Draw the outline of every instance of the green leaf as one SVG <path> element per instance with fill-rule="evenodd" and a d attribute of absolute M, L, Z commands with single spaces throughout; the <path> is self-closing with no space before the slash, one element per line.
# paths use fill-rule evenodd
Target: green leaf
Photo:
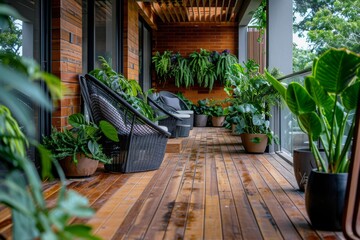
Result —
<path fill-rule="evenodd" d="M 94 156 L 98 154 L 99 150 L 99 144 L 95 141 L 88 141 L 88 148 L 92 155 Z"/>
<path fill-rule="evenodd" d="M 298 117 L 301 124 L 301 126 L 311 137 L 313 141 L 317 140 L 323 132 L 324 128 L 324 127 L 321 120 L 318 115 L 315 112 L 312 112 L 308 113 L 300 114 Z"/>
<path fill-rule="evenodd" d="M 347 87 L 355 75 L 358 68 L 360 64 L 360 59 L 359 55 L 347 50 L 341 49 L 330 49 L 320 56 L 314 67 L 313 72 L 313 76 L 318 80 L 320 84 L 327 92 L 339 94 Z"/>
<path fill-rule="evenodd" d="M 261 139 L 259 137 L 255 137 L 250 140 L 252 143 L 256 143 L 257 144 L 261 143 Z"/>
<path fill-rule="evenodd" d="M 345 91 L 341 94 L 342 102 L 345 107 L 348 111 L 355 109 L 358 106 L 359 100 L 360 82 L 355 82 L 357 83 L 353 84 L 344 90 Z"/>
<path fill-rule="evenodd" d="M 77 114 L 73 114 L 69 116 L 68 121 L 70 125 L 74 127 L 78 127 L 82 125 L 85 125 L 86 123 L 86 121 L 84 115 L 80 113 L 75 113 Z"/>
<path fill-rule="evenodd" d="M 72 237 L 75 239 L 80 238 L 82 238 L 90 240 L 100 240 L 101 238 L 95 236 L 91 233 L 92 227 L 80 224 L 75 224 L 67 226 L 64 229 L 64 231 L 73 235 Z"/>
<path fill-rule="evenodd" d="M 99 126 L 104 135 L 109 139 L 115 142 L 119 142 L 118 134 L 116 128 L 110 123 L 106 121 L 102 120 L 101 122 L 100 120 Z"/>
<path fill-rule="evenodd" d="M 290 83 L 287 89 L 286 96 L 285 100 L 291 112 L 292 112 L 297 116 L 304 113 L 308 113 L 314 111 L 315 111 L 316 107 L 314 100 L 312 98 L 303 86 L 302 87 L 299 83 L 293 82 L 291 83 Z"/>
<path fill-rule="evenodd" d="M 69 190 L 66 195 L 64 201 L 63 201 L 59 203 L 61 208 L 67 213 L 77 217 L 86 218 L 90 217 L 95 213 L 92 209 L 88 207 L 89 204 L 88 199 L 82 196 L 76 192 L 72 190 Z"/>
<path fill-rule="evenodd" d="M 280 82 L 276 79 L 266 70 L 265 69 L 265 73 L 267 81 L 271 83 L 274 87 L 280 94 L 283 99 L 287 98 L 286 97 L 286 87 Z"/>

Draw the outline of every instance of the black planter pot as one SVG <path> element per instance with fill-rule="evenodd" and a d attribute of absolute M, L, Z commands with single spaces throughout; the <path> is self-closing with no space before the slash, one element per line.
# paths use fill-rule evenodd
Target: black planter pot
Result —
<path fill-rule="evenodd" d="M 307 180 L 312 169 L 316 168 L 315 158 L 314 157 L 310 149 L 306 148 L 303 148 L 299 149 L 295 149 L 293 152 L 293 163 L 294 173 L 297 183 L 299 187 L 299 190 L 304 191 Z M 320 154 L 324 157 L 325 157 L 325 152 L 320 150 Z"/>
<path fill-rule="evenodd" d="M 307 186 L 306 184 L 305 199 L 306 209 L 312 225 L 315 229 L 333 231 L 341 230 L 343 212 L 344 208 L 346 187 L 348 174 L 346 173 L 335 174 L 319 172 L 316 170 L 312 170 L 308 179 Z"/>

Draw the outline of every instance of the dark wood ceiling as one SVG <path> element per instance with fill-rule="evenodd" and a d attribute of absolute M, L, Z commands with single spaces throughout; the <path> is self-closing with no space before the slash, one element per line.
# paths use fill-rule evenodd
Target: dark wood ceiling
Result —
<path fill-rule="evenodd" d="M 142 2 L 148 6 L 155 15 L 164 23 L 203 23 L 236 24 L 239 20 L 239 14 L 243 5 L 248 4 L 246 0 L 143 0 L 137 2 Z"/>

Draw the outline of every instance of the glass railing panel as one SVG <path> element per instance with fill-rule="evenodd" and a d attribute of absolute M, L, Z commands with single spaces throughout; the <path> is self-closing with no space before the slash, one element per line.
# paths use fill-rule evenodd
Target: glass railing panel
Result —
<path fill-rule="evenodd" d="M 298 124 L 295 116 L 293 115 L 284 103 L 280 109 L 280 134 L 279 132 L 280 140 L 280 147 L 281 151 L 286 153 L 292 155 L 294 149 L 301 148 L 308 148 L 308 138 L 306 134 L 302 132 Z M 297 73 L 286 76 L 278 80 L 284 83 L 288 84 L 293 81 L 303 84 L 305 76 L 310 75 L 311 71 L 303 71 L 298 73 Z"/>

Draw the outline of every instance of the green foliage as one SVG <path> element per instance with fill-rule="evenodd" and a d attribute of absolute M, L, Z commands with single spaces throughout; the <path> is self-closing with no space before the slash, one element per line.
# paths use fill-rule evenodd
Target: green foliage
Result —
<path fill-rule="evenodd" d="M 171 69 L 171 74 L 174 78 L 175 80 L 175 84 L 177 87 L 184 86 L 187 88 L 194 85 L 194 82 L 192 73 L 187 59 L 182 57 L 181 54 L 177 53 L 172 58 L 174 63 L 172 65 Z"/>
<path fill-rule="evenodd" d="M 317 56 L 310 50 L 309 50 L 298 48 L 296 44 L 293 44 L 293 72 L 297 72 L 306 69 L 311 68 L 312 63 L 314 59 Z"/>
<path fill-rule="evenodd" d="M 115 127 L 106 121 L 101 121 L 98 126 L 92 122 L 87 122 L 82 114 L 78 113 L 69 116 L 69 123 L 72 127 L 70 130 L 66 128 L 61 132 L 54 128 L 50 136 L 45 136 L 43 139 L 43 143 L 44 147 L 51 151 L 53 157 L 60 160 L 66 157 L 70 156 L 75 164 L 78 164 L 77 154 L 83 154 L 89 158 L 106 163 L 108 163 L 112 160 L 106 156 L 102 151 L 102 147 L 99 143 L 99 141 L 103 135 L 113 141 L 118 142 L 119 140 Z"/>
<path fill-rule="evenodd" d="M 218 77 L 219 80 L 223 83 L 227 82 L 226 81 L 226 74 L 229 70 L 232 65 L 238 62 L 238 59 L 227 50 L 224 50 L 219 57 L 216 63 L 216 73 Z"/>
<path fill-rule="evenodd" d="M 20 49 L 22 45 L 22 33 L 21 26 L 19 26 L 19 23 L 15 22 L 15 18 L 10 16 L 8 16 L 8 18 L 6 22 L 8 23 L 7 27 L 3 29 L 0 33 L 0 41 L 1 45 L 0 50 L 0 54 L 8 54 L 8 53 L 16 55 L 20 55 Z"/>
<path fill-rule="evenodd" d="M 93 214 L 93 210 L 89 208 L 88 200 L 74 191 L 66 191 L 64 174 L 56 161 L 53 162 L 59 175 L 61 183 L 58 198 L 54 205 L 50 208 L 46 205 L 40 178 L 32 162 L 26 156 L 26 150 L 29 141 L 36 146 L 41 158 L 42 178 L 51 178 L 51 166 L 52 160 L 49 152 L 33 140 L 28 140 L 22 132 L 17 122 L 12 116 L 10 110 L 16 112 L 15 117 L 23 120 L 27 127 L 27 133 L 34 133 L 33 116 L 21 109 L 16 94 L 11 90 L 16 89 L 25 94 L 30 94 L 34 103 L 42 106 L 51 111 L 51 106 L 46 95 L 41 90 L 39 85 L 31 81 L 42 77 L 48 85 L 51 95 L 59 97 L 61 89 L 59 79 L 52 75 L 41 71 L 39 66 L 33 61 L 29 62 L 25 59 L 17 57 L 13 54 L 0 54 L 0 86 L 0 135 L 0 168 L 1 172 L 0 179 L 0 203 L 10 208 L 12 215 L 12 239 L 52 239 L 57 240 L 86 239 L 93 240 L 100 239 L 91 233 L 91 227 L 81 224 L 71 226 L 68 222 L 75 217 L 89 217 Z M 17 11 L 8 5 L 0 4 L 0 29 L 8 23 L 8 15 L 21 20 L 22 18 Z"/>
<path fill-rule="evenodd" d="M 303 36 L 306 31 L 307 33 L 307 40 L 311 45 L 313 52 L 319 54 L 332 47 L 336 48 L 345 47 L 355 52 L 360 52 L 359 33 L 360 35 L 360 21 L 359 17 L 360 5 L 360 0 L 326 0 L 308 1 L 296 0 L 294 6 L 294 12 L 298 12 L 303 19 L 294 25 L 295 30 L 299 36 Z"/>
<path fill-rule="evenodd" d="M 263 37 L 267 26 L 267 16 L 266 11 L 267 7 L 266 0 L 262 0 L 262 1 L 259 6 L 255 11 L 250 13 L 251 14 L 253 14 L 252 18 L 249 24 L 249 26 L 254 27 L 259 30 L 260 35 L 258 39 L 258 42 L 262 42 L 263 41 Z"/>
<path fill-rule="evenodd" d="M 270 125 L 267 119 L 271 117 L 270 111 L 270 107 L 278 103 L 279 101 L 279 95 L 273 86 L 267 82 L 264 75 L 260 74 L 259 69 L 259 65 L 252 60 L 250 60 L 243 65 L 237 64 L 233 64 L 227 74 L 227 80 L 225 89 L 224 89 L 231 98 L 231 106 L 229 106 L 229 116 L 226 120 L 230 123 L 238 124 L 236 130 L 239 133 L 257 133 L 266 134 L 269 139 L 269 143 L 271 143 L 273 139 L 277 140 L 277 138 L 273 136 L 273 132 L 269 128 Z"/>
<path fill-rule="evenodd" d="M 195 51 L 189 55 L 189 66 L 192 72 L 193 76 L 197 79 L 197 84 L 198 82 L 199 86 L 209 87 L 210 91 L 212 89 L 214 82 L 216 78 L 216 73 L 214 65 L 210 62 L 210 55 L 211 53 L 205 49 L 200 49 L 200 52 Z"/>
<path fill-rule="evenodd" d="M 211 91 L 216 80 L 220 81 L 224 84 L 226 77 L 226 73 L 231 65 L 239 60 L 234 55 L 230 54 L 230 50 L 225 50 L 220 54 L 216 51 L 211 52 L 205 49 L 200 49 L 200 52 L 195 51 L 190 54 L 188 58 L 183 57 L 180 53 L 172 54 L 172 51 L 166 51 L 162 54 L 156 52 L 152 59 L 155 66 L 155 70 L 160 83 L 165 83 L 168 78 L 173 78 L 177 87 L 184 86 L 187 88 L 194 85 L 194 79 L 196 79 L 198 85 L 207 88 Z"/>
<path fill-rule="evenodd" d="M 226 108 L 225 108 L 220 105 L 212 105 L 211 107 L 210 105 L 209 114 L 211 116 L 218 117 L 222 116 L 226 116 L 227 110 L 226 112 Z"/>
<path fill-rule="evenodd" d="M 156 54 L 152 57 L 152 62 L 154 63 L 156 72 L 160 83 L 163 82 L 165 83 L 167 80 L 171 75 L 171 61 L 172 51 L 164 51 L 163 55 L 158 52 L 154 53 Z"/>
<path fill-rule="evenodd" d="M 210 114 L 210 110 L 209 101 L 208 99 L 202 99 L 204 100 L 199 100 L 197 103 L 197 105 L 193 105 L 193 111 L 196 113 L 194 114 L 201 115 L 208 115 Z"/>
<path fill-rule="evenodd" d="M 142 91 L 141 87 L 137 81 L 133 80 L 129 80 L 125 78 L 122 74 L 118 73 L 114 70 L 111 67 L 108 63 L 103 57 L 99 56 L 99 60 L 101 63 L 101 68 L 93 69 L 89 74 L 93 76 L 103 83 L 116 92 L 131 105 L 135 109 L 144 116 L 148 119 L 152 121 L 156 121 L 155 114 L 152 108 L 147 102 L 147 94 Z M 152 89 L 148 90 L 152 92 Z"/>
<path fill-rule="evenodd" d="M 347 172 L 349 165 L 349 153 L 352 140 L 355 122 L 355 113 L 358 101 L 359 95 L 360 82 L 358 74 L 360 69 L 360 55 L 349 51 L 345 49 L 330 49 L 314 61 L 311 75 L 305 78 L 305 87 L 293 81 L 286 87 L 268 73 L 266 73 L 267 79 L 280 93 L 291 111 L 297 118 L 300 127 L 309 136 L 309 145 L 311 150 L 315 157 L 318 170 L 326 172 L 335 173 Z M 325 159 L 320 154 L 317 142 L 319 139 L 326 153 Z"/>

